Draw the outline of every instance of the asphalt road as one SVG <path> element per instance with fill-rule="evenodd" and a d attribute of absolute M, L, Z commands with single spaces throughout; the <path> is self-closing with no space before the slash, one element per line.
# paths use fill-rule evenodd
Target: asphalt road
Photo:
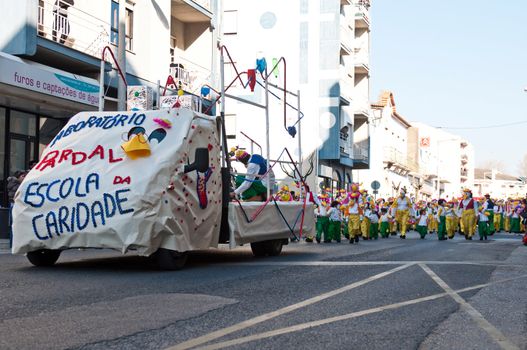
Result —
<path fill-rule="evenodd" d="M 49 268 L 33 268 L 23 256 L 0 253 L 0 349 L 282 349 L 527 349 L 527 247 L 523 246 L 519 235 L 496 234 L 488 241 L 466 241 L 460 237 L 447 241 L 438 241 L 431 234 L 423 241 L 413 231 L 405 241 L 395 237 L 351 245 L 345 240 L 339 244 L 293 243 L 285 247 L 280 257 L 254 259 L 248 247 L 192 252 L 185 270 L 174 272 L 157 272 L 146 258 L 103 250 L 65 251 L 56 266 Z"/>

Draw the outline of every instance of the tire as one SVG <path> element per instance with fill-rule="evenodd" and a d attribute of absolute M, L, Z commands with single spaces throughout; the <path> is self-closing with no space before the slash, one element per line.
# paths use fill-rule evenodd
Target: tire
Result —
<path fill-rule="evenodd" d="M 35 266 L 43 267 L 44 266 L 51 266 L 55 264 L 59 257 L 62 251 L 58 250 L 43 249 L 41 250 L 33 251 L 27 253 L 27 259 Z"/>
<path fill-rule="evenodd" d="M 261 257 L 266 256 L 267 251 L 265 241 L 263 242 L 257 242 L 251 243 L 251 248 L 252 252 L 255 257 Z"/>
<path fill-rule="evenodd" d="M 279 239 L 275 240 L 271 240 L 251 243 L 251 249 L 255 257 L 272 256 L 277 256 L 281 253 L 283 245 L 283 240 Z"/>
<path fill-rule="evenodd" d="M 156 251 L 155 256 L 155 260 L 159 269 L 162 270 L 173 271 L 182 269 L 186 263 L 188 258 L 187 252 L 179 252 L 167 249 L 161 248 Z"/>
<path fill-rule="evenodd" d="M 277 256 L 281 253 L 283 245 L 283 241 L 281 240 L 271 240 L 266 242 L 267 244 L 267 254 L 270 256 Z"/>

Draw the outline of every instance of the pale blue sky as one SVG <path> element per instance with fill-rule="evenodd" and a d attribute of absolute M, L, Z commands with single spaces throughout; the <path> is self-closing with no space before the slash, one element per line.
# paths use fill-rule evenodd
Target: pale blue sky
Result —
<path fill-rule="evenodd" d="M 435 126 L 471 128 L 518 122 L 526 122 L 506 127 L 479 129 L 448 129 L 447 131 L 461 135 L 473 143 L 476 151 L 476 165 L 481 165 L 486 161 L 501 160 L 509 174 L 517 174 L 517 165 L 527 151 L 527 93 L 523 91 L 527 84 L 527 0 L 490 1 L 485 0 L 373 0 L 371 11 L 372 22 L 371 37 L 371 100 L 376 101 L 381 90 L 391 90 L 394 94 L 398 112 L 410 121 L 419 121 Z"/>

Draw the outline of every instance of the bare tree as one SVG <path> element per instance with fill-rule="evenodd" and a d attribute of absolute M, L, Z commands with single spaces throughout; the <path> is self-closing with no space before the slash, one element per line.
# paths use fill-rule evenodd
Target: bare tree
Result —
<path fill-rule="evenodd" d="M 518 175 L 523 177 L 527 177 L 527 152 L 523 157 L 522 159 L 517 166 Z"/>
<path fill-rule="evenodd" d="M 506 166 L 504 161 L 500 160 L 488 160 L 481 163 L 480 164 L 479 168 L 492 170 L 490 169 L 495 169 L 502 173 L 506 172 L 507 167 Z"/>

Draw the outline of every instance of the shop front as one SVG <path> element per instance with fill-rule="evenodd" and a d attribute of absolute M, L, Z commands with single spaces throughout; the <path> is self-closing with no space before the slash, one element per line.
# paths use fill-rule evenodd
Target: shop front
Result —
<path fill-rule="evenodd" d="M 0 207 L 9 207 L 9 200 L 7 190 L 7 179 L 18 171 L 28 170 L 32 161 L 37 161 L 45 148 L 65 124 L 69 118 L 80 111 L 96 110 L 98 105 L 98 84 L 95 80 L 72 74 L 25 60 L 0 52 Z"/>

